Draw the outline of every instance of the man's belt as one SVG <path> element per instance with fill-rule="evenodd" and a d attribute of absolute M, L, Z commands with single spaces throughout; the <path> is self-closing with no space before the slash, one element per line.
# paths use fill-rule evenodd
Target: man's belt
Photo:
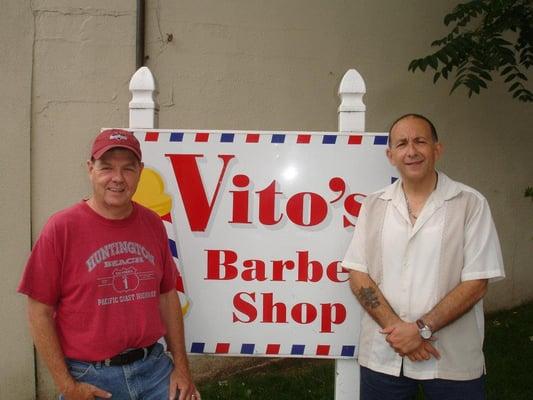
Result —
<path fill-rule="evenodd" d="M 119 366 L 126 365 L 145 358 L 149 355 L 157 343 L 157 342 L 147 347 L 138 348 L 129 350 L 107 359 L 100 361 L 91 363 L 95 364 L 102 364 L 108 366 Z"/>

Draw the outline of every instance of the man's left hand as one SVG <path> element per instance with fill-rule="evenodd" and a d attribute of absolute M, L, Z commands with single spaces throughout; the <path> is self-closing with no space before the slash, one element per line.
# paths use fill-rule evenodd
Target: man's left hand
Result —
<path fill-rule="evenodd" d="M 200 395 L 195 386 L 190 375 L 181 373 L 175 367 L 170 376 L 169 396 L 169 400 L 173 400 L 175 399 L 182 400 L 201 400 Z M 176 396 L 179 390 L 179 397 Z"/>
<path fill-rule="evenodd" d="M 380 330 L 380 332 L 387 335 L 386 340 L 393 349 L 402 356 L 412 352 L 422 344 L 422 339 L 420 336 L 418 328 L 415 323 L 401 321 L 390 326 Z"/>
<path fill-rule="evenodd" d="M 414 362 L 421 361 L 425 361 L 429 360 L 432 356 L 437 359 L 440 359 L 440 354 L 436 348 L 427 340 L 423 340 L 423 341 L 420 347 L 416 349 L 412 352 L 406 355 L 410 360 Z"/>

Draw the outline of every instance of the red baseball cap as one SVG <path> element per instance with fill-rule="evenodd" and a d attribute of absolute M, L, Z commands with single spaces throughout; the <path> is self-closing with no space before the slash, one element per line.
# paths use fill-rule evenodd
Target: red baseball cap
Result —
<path fill-rule="evenodd" d="M 131 132 L 121 129 L 108 129 L 101 132 L 95 139 L 92 146 L 91 156 L 95 159 L 99 159 L 107 151 L 113 148 L 124 148 L 133 152 L 140 161 L 142 160 L 142 154 L 139 142 Z"/>

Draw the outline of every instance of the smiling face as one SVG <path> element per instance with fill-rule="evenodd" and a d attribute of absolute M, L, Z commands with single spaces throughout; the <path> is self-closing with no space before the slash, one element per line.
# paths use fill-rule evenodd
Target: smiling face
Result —
<path fill-rule="evenodd" d="M 387 150 L 387 156 L 391 164 L 397 168 L 403 180 L 411 182 L 420 182 L 428 179 L 432 179 L 435 169 L 435 163 L 439 159 L 442 152 L 442 145 L 433 138 L 430 125 L 424 120 L 420 118 L 412 116 L 408 116 L 395 123 L 391 130 L 389 140 L 389 147 Z"/>
<path fill-rule="evenodd" d="M 115 148 L 105 152 L 99 159 L 87 161 L 89 177 L 93 190 L 93 194 L 88 203 L 90 207 L 99 214 L 104 217 L 112 219 L 119 219 L 126 218 L 131 212 L 133 208 L 131 200 L 137 188 L 143 165 L 134 154 L 132 151 L 121 148 Z"/>

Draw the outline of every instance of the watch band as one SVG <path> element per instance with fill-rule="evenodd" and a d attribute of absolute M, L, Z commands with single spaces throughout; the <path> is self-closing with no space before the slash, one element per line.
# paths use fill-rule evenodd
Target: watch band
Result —
<path fill-rule="evenodd" d="M 425 322 L 420 319 L 419 319 L 415 321 L 418 328 L 420 336 L 424 339 L 426 340 L 431 338 L 432 334 L 433 334 L 431 329 Z"/>

